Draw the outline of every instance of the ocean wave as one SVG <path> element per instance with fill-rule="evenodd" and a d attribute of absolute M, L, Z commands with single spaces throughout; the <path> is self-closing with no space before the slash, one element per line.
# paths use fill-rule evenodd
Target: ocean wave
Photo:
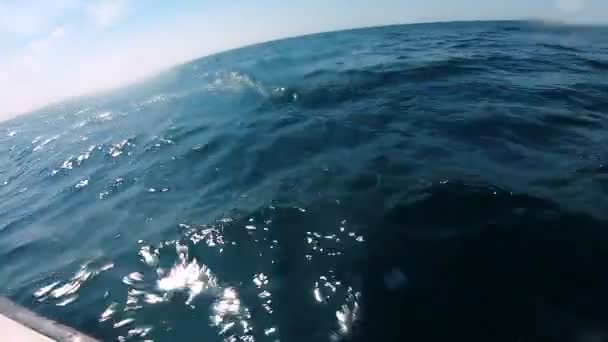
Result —
<path fill-rule="evenodd" d="M 495 331 L 502 331 L 501 336 L 547 340 L 559 336 L 568 340 L 592 333 L 603 335 L 602 327 L 607 317 L 599 309 L 608 299 L 601 289 L 608 280 L 597 268 L 608 256 L 601 247 L 608 238 L 603 228 L 607 223 L 584 214 L 566 212 L 553 202 L 527 195 L 519 195 L 494 187 L 471 185 L 451 181 L 425 189 L 422 199 L 408 204 L 395 206 L 383 221 L 382 231 L 368 233 L 370 251 L 361 272 L 363 280 L 361 304 L 364 318 L 356 340 L 366 341 L 372 336 L 386 340 L 444 340 L 457 331 L 459 336 L 479 341 L 493 339 Z M 382 284 L 382 273 L 398 270 L 410 280 L 397 290 Z M 490 329 L 479 329 L 478 321 L 483 321 Z M 549 322 L 560 322 L 558 328 Z"/>
<path fill-rule="evenodd" d="M 545 26 L 518 22 L 395 26 L 316 35 L 242 48 L 184 64 L 137 85 L 52 106 L 4 123 L 0 130 L 0 255 L 7 261 L 0 265 L 4 294 L 25 305 L 104 340 L 152 340 L 363 341 L 372 339 L 425 341 L 459 339 L 493 341 L 498 331 L 509 340 L 552 340 L 557 325 L 580 337 L 605 323 L 605 277 L 600 271 L 605 260 L 608 180 L 606 124 L 608 88 L 601 63 L 607 49 L 602 29 Z"/>
<path fill-rule="evenodd" d="M 587 58 L 585 59 L 584 59 L 586 63 L 596 70 L 604 71 L 608 70 L 608 60 L 592 59 Z"/>
<path fill-rule="evenodd" d="M 560 51 L 570 52 L 575 53 L 579 53 L 584 52 L 579 49 L 575 47 L 559 44 L 554 44 L 540 43 L 539 46 Z"/>

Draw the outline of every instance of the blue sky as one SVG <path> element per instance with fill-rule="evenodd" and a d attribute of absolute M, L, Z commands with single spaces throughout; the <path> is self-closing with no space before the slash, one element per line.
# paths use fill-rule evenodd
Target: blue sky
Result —
<path fill-rule="evenodd" d="M 307 0 L 280 1 L 276 0 L 234 0 L 230 2 L 217 0 L 185 0 L 181 1 L 155 0 L 0 0 L 0 120 L 21 113 L 62 98 L 114 87 L 137 80 L 175 64 L 207 54 L 250 43 L 308 33 L 356 27 L 400 23 L 455 20 L 477 20 L 535 18 L 555 19 L 583 23 L 608 23 L 608 0 Z"/>

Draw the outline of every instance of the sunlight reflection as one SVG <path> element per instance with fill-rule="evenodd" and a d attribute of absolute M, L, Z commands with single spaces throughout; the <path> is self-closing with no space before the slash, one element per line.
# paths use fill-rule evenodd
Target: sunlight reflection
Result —
<path fill-rule="evenodd" d="M 210 269 L 204 264 L 199 265 L 196 259 L 193 259 L 190 263 L 185 260 L 182 260 L 172 268 L 166 276 L 158 280 L 157 285 L 158 289 L 168 292 L 182 290 L 186 291 L 190 294 L 185 304 L 190 304 L 194 299 L 198 295 L 205 290 L 218 287 L 217 279 L 212 273 Z"/>
<path fill-rule="evenodd" d="M 39 302 L 43 302 L 50 298 L 56 301 L 54 305 L 61 306 L 65 306 L 75 301 L 78 297 L 78 292 L 85 283 L 101 273 L 114 267 L 113 263 L 104 264 L 98 267 L 94 267 L 90 262 L 82 265 L 78 271 L 67 281 L 61 285 L 61 281 L 56 281 L 48 285 L 42 287 L 35 291 L 33 295 L 36 297 Z"/>
<path fill-rule="evenodd" d="M 254 341 L 253 335 L 250 335 L 254 329 L 248 320 L 251 319 L 251 315 L 248 309 L 241 305 L 241 301 L 238 294 L 237 289 L 230 287 L 224 289 L 212 307 L 212 310 L 210 318 L 212 324 L 220 329 L 218 332 L 219 335 L 224 335 L 235 330 L 237 334 L 241 335 L 238 340 L 244 341 L 242 340 Z"/>
<path fill-rule="evenodd" d="M 348 296 L 345 303 L 336 312 L 337 323 L 339 328 L 338 333 L 334 336 L 334 340 L 342 340 L 346 336 L 352 333 L 354 325 L 358 319 L 360 314 L 360 308 L 359 304 L 360 298 L 360 292 L 355 292 L 352 287 L 348 287 Z"/>

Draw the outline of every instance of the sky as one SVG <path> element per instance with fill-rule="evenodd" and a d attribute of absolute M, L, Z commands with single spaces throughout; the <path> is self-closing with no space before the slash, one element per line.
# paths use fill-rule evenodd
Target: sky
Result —
<path fill-rule="evenodd" d="M 608 0 L 290 0 L 197 0 L 0 0 L 0 121 L 61 99 L 109 89 L 139 80 L 176 64 L 216 52 L 252 43 L 303 34 L 350 28 L 393 24 L 437 21 L 539 18 L 580 23 L 608 24 Z"/>

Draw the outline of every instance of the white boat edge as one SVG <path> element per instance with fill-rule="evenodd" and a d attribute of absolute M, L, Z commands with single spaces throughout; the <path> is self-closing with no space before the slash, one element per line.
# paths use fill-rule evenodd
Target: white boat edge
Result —
<path fill-rule="evenodd" d="M 19 342 L 47 342 L 51 341 L 66 342 L 97 342 L 99 341 L 78 331 L 52 320 L 43 317 L 17 304 L 6 298 L 0 297 L 0 329 L 4 338 L 9 337 L 10 341 Z"/>

